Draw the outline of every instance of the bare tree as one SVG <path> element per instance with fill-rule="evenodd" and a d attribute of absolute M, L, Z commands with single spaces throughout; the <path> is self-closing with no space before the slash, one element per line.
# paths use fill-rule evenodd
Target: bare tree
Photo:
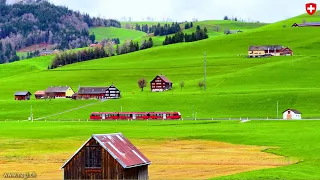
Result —
<path fill-rule="evenodd" d="M 132 29 L 132 25 L 130 24 L 125 24 L 125 28 L 128 29 Z"/>
<path fill-rule="evenodd" d="M 304 25 L 307 21 L 305 20 L 307 19 L 304 19 L 302 21 Z"/>
<path fill-rule="evenodd" d="M 183 88 L 185 84 L 183 80 L 182 82 L 181 80 L 180 85 L 182 91 L 182 87 Z"/>
<path fill-rule="evenodd" d="M 219 32 L 220 31 L 220 27 L 221 26 L 217 25 L 214 27 L 214 31 Z"/>
<path fill-rule="evenodd" d="M 114 54 L 114 47 L 113 43 L 109 42 L 107 44 L 109 54 L 111 55 L 109 56 L 113 56 Z"/>
<path fill-rule="evenodd" d="M 202 88 L 204 85 L 204 81 L 200 81 L 199 80 L 198 85 L 202 90 Z"/>
<path fill-rule="evenodd" d="M 142 92 L 143 90 L 146 86 L 146 79 L 143 78 L 138 80 L 138 84 L 141 89 Z"/>

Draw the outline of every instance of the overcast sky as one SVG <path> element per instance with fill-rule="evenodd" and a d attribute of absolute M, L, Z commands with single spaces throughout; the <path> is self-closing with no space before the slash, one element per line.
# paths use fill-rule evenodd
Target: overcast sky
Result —
<path fill-rule="evenodd" d="M 61 5 L 65 5 L 74 10 L 78 10 L 81 12 L 86 12 L 93 16 L 99 16 L 109 18 L 113 18 L 121 20 L 121 17 L 131 17 L 135 21 L 147 20 L 145 18 L 149 16 L 161 21 L 164 18 L 170 18 L 175 21 L 191 20 L 194 18 L 201 20 L 222 19 L 224 15 L 240 17 L 246 20 L 257 20 L 261 22 L 266 22 L 270 23 L 286 19 L 306 12 L 305 8 L 305 4 L 309 2 L 318 3 L 318 10 L 320 7 L 320 0 L 239 0 L 89 0 L 50 0 L 50 2 Z"/>

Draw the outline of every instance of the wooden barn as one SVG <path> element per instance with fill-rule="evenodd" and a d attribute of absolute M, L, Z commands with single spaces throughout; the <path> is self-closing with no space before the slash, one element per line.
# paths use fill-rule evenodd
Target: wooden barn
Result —
<path fill-rule="evenodd" d="M 36 91 L 34 94 L 36 99 L 43 99 L 45 96 L 45 91 L 43 90 L 38 90 L 40 91 Z"/>
<path fill-rule="evenodd" d="M 121 91 L 113 85 L 112 85 L 106 90 L 105 97 L 107 99 L 117 99 L 121 98 Z"/>
<path fill-rule="evenodd" d="M 149 179 L 148 174 L 148 167 L 151 163 L 131 142 L 120 133 L 114 134 L 92 135 L 78 150 L 70 159 L 65 162 L 65 164 L 60 168 L 64 170 L 64 179 L 130 179 L 145 180 Z"/>
<path fill-rule="evenodd" d="M 106 91 L 107 91 L 109 87 L 79 87 L 77 94 L 77 99 L 103 99 L 105 97 Z"/>
<path fill-rule="evenodd" d="M 248 57 L 257 57 L 274 56 L 291 56 L 293 55 L 293 51 L 290 48 L 282 46 L 283 45 L 269 45 L 265 46 L 250 46 L 248 52 Z"/>
<path fill-rule="evenodd" d="M 161 75 L 156 76 L 150 83 L 151 91 L 154 92 L 158 92 L 170 90 L 172 89 L 172 83 L 168 78 L 161 74 Z"/>
<path fill-rule="evenodd" d="M 45 95 L 46 97 L 55 98 L 71 98 L 74 93 L 73 89 L 69 86 L 52 86 L 48 88 L 45 91 Z"/>
<path fill-rule="evenodd" d="M 30 96 L 33 95 L 28 91 L 19 91 L 21 92 L 16 92 L 15 95 L 15 100 L 30 100 Z"/>

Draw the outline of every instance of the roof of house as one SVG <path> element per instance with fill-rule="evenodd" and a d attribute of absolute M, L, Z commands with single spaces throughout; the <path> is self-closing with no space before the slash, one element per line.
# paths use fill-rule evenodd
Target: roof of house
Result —
<path fill-rule="evenodd" d="M 167 83 L 172 83 L 167 77 L 161 74 L 161 75 L 156 76 L 151 82 L 151 83 L 157 79 L 159 77 L 164 81 Z"/>
<path fill-rule="evenodd" d="M 271 50 L 275 50 L 273 49 L 279 50 L 283 48 L 285 46 L 279 45 L 267 45 L 265 46 L 251 46 L 249 47 L 249 51 L 255 51 L 259 50 L 257 51 L 262 50 L 260 51 L 265 50 L 269 50 L 267 49 Z"/>
<path fill-rule="evenodd" d="M 99 94 L 106 93 L 106 90 L 110 87 L 80 87 L 78 91 L 78 94 Z"/>
<path fill-rule="evenodd" d="M 45 91 L 43 90 L 39 90 L 35 92 L 34 95 L 45 95 Z"/>
<path fill-rule="evenodd" d="M 71 87 L 69 86 L 52 86 L 48 87 L 45 91 L 46 92 L 65 92 Z"/>
<path fill-rule="evenodd" d="M 147 165 L 151 165 L 151 161 L 142 154 L 129 140 L 122 135 L 122 133 L 116 133 L 114 134 L 96 134 L 89 138 L 78 150 L 61 168 L 61 169 L 65 167 L 80 150 L 93 138 L 94 139 L 120 164 L 124 168 L 131 168 L 139 166 Z"/>
<path fill-rule="evenodd" d="M 32 94 L 28 91 L 19 91 L 15 93 L 15 96 L 23 96 L 30 95 Z"/>
<path fill-rule="evenodd" d="M 290 110 L 291 111 L 295 113 L 296 114 L 303 114 L 301 112 L 295 109 L 288 109 L 283 112 L 284 113 Z"/>
<path fill-rule="evenodd" d="M 300 24 L 294 23 L 292 26 L 296 25 L 299 26 L 320 26 L 320 22 L 307 22 L 305 23 Z"/>

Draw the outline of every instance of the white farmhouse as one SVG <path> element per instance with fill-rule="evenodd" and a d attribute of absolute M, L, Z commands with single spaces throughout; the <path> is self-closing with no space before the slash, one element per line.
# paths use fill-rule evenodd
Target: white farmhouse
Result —
<path fill-rule="evenodd" d="M 301 112 L 297 111 L 299 110 L 291 109 L 287 109 L 287 110 L 283 112 L 283 118 L 284 120 L 288 120 L 295 119 L 293 120 L 300 119 L 301 119 Z"/>

